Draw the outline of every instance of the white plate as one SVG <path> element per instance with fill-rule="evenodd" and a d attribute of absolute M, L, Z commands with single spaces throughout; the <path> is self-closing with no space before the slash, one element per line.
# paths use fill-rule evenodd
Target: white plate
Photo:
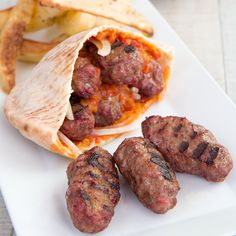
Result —
<path fill-rule="evenodd" d="M 0 117 L 1 128 L 0 137 L 0 179 L 1 189 L 13 223 L 18 236 L 63 236 L 82 235 L 72 225 L 66 209 L 65 197 L 64 197 L 67 186 L 67 181 L 65 173 L 69 160 L 46 151 L 23 137 L 13 128 L 9 125 L 1 110 Z M 123 180 L 121 180 L 121 198 L 109 227 L 98 235 L 180 235 L 202 235 L 231 235 L 236 232 L 236 183 L 236 172 L 234 168 L 224 183 L 210 183 L 199 177 L 181 174 L 177 175 L 182 189 L 179 193 L 177 206 L 164 215 L 158 215 L 143 207 Z M 229 149 L 235 160 L 236 154 L 235 144 L 236 136 L 236 108 L 228 98 L 217 85 L 208 73 L 200 64 L 162 17 L 148 1 L 136 0 L 137 7 L 151 22 L 155 29 L 155 38 L 168 43 L 176 47 L 176 60 L 173 73 L 165 100 L 151 108 L 148 113 L 165 115 L 172 114 L 186 116 L 193 121 L 208 127 L 215 134 L 219 141 Z M 121 138 L 105 146 L 109 151 L 113 152 L 123 138 Z M 19 65 L 25 69 L 22 76 L 28 73 L 31 66 Z M 140 131 L 130 134 L 130 136 L 141 135 Z M 1 107 L 5 96 L 0 95 Z"/>

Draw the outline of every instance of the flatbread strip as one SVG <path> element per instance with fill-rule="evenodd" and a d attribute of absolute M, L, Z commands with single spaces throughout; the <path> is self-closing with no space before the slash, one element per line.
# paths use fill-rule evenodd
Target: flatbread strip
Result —
<path fill-rule="evenodd" d="M 36 63 L 40 61 L 44 55 L 54 47 L 60 43 L 61 42 L 54 41 L 56 42 L 40 42 L 28 39 L 24 39 L 19 50 L 19 51 L 17 59 L 22 61 L 32 63 Z"/>
<path fill-rule="evenodd" d="M 161 65 L 163 69 L 165 83 L 169 78 L 173 60 L 173 48 L 159 43 L 155 44 L 150 40 L 140 34 L 127 31 L 115 26 L 102 26 L 88 31 L 82 32 L 67 39 L 58 45 L 49 52 L 33 70 L 29 78 L 17 84 L 12 90 L 6 101 L 4 110 L 7 118 L 11 124 L 21 132 L 24 136 L 45 148 L 52 151 L 71 158 L 76 158 L 78 154 L 96 145 L 102 145 L 117 136 L 117 134 L 103 137 L 103 136 L 92 137 L 83 141 L 82 143 L 77 143 L 73 144 L 69 139 L 62 139 L 61 134 L 59 130 L 64 120 L 72 91 L 71 85 L 74 65 L 80 50 L 85 42 L 92 37 L 98 35 L 98 33 L 110 34 L 111 29 L 120 34 L 124 34 L 126 38 L 134 39 L 140 42 L 152 52 L 158 52 L 159 57 L 158 61 Z M 155 102 L 157 98 L 150 100 L 144 105 L 146 110 L 150 106 L 152 102 Z"/>
<path fill-rule="evenodd" d="M 17 54 L 22 42 L 23 38 L 23 33 L 27 25 L 30 21 L 35 5 L 35 0 L 19 0 L 15 8 L 11 12 L 8 20 L 5 24 L 1 32 L 0 39 L 0 81 L 3 92 L 9 93 L 12 88 L 14 87 L 15 83 L 15 67 Z"/>
<path fill-rule="evenodd" d="M 9 7 L 11 8 L 5 8 L 7 9 L 0 10 L 0 32 L 2 28 L 7 21 L 13 8 L 14 7 Z"/>
<path fill-rule="evenodd" d="M 131 1 L 125 0 L 40 0 L 40 3 L 45 6 L 48 6 L 65 10 L 76 10 L 107 18 L 111 19 L 124 24 L 138 29 L 144 32 L 149 35 L 153 35 L 153 29 L 144 17 L 133 8 Z"/>

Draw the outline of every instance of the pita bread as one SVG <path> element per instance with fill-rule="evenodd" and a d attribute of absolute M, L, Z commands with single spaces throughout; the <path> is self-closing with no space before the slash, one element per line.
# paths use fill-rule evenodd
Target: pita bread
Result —
<path fill-rule="evenodd" d="M 2 29 L 4 25 L 7 21 L 13 8 L 14 7 L 9 7 L 11 8 L 8 8 L 0 10 L 0 32 L 1 30 Z"/>
<path fill-rule="evenodd" d="M 102 26 L 88 31 L 82 32 L 67 39 L 58 45 L 45 55 L 41 61 L 33 70 L 29 78 L 16 85 L 12 90 L 5 103 L 5 114 L 10 123 L 22 133 L 26 137 L 36 143 L 47 149 L 71 158 L 76 158 L 79 153 L 96 145 L 102 145 L 117 136 L 117 134 L 108 136 L 97 137 L 85 140 L 81 143 L 77 143 L 77 148 L 73 148 L 70 140 L 62 141 L 61 133 L 58 132 L 64 120 L 72 91 L 71 85 L 74 66 L 76 60 L 79 52 L 83 45 L 88 39 L 101 33 L 106 33 L 112 30 L 129 38 L 137 40 L 150 50 L 157 49 L 160 55 L 159 61 L 164 71 L 164 78 L 166 82 L 169 78 L 173 59 L 173 50 L 168 46 L 159 44 L 155 44 L 140 34 L 124 30 L 116 26 Z M 150 101 L 145 106 L 145 110 L 151 103 Z"/>
<path fill-rule="evenodd" d="M 126 0 L 115 0 L 117 1 L 111 0 L 40 0 L 40 3 L 45 6 L 49 6 L 55 8 L 59 8 L 63 10 L 76 10 L 107 18 L 111 19 L 124 24 L 138 29 L 142 31 L 148 35 L 153 35 L 153 29 L 146 19 L 142 15 L 136 11 L 132 5 L 132 1 Z"/>

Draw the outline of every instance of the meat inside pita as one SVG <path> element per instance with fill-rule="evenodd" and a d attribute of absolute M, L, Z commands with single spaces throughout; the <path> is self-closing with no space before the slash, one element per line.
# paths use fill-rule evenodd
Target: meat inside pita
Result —
<path fill-rule="evenodd" d="M 98 39 L 92 39 L 86 42 L 80 51 L 74 66 L 72 85 L 73 92 L 70 99 L 67 115 L 60 129 L 61 132 L 73 141 L 80 141 L 92 135 L 94 128 L 113 126 L 123 122 L 142 106 L 146 101 L 161 93 L 164 88 L 163 69 L 156 59 L 147 51 L 143 45 L 136 40 L 132 40 L 121 37 L 113 38 L 109 40 L 109 45 L 106 45 L 109 52 L 105 56 L 101 54 L 97 45 Z"/>

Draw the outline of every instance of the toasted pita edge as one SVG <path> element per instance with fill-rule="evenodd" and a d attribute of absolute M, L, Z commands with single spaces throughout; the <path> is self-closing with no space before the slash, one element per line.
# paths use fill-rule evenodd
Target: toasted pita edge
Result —
<path fill-rule="evenodd" d="M 33 11 L 36 3 L 32 0 L 20 0 L 14 8 L 10 11 L 8 19 L 1 30 L 0 39 L 0 85 L 3 91 L 7 93 L 14 87 L 15 83 L 15 69 L 17 54 L 20 48 L 21 44 L 23 40 L 23 33 L 32 16 Z"/>
<path fill-rule="evenodd" d="M 101 0 L 71 0 L 40 0 L 41 5 L 50 7 L 57 8 L 64 10 L 76 10 L 94 15 L 110 19 L 124 24 L 137 29 L 141 31 L 150 36 L 152 36 L 154 32 L 152 27 L 148 21 L 133 7 L 130 1 L 125 1 Z"/>
<path fill-rule="evenodd" d="M 76 158 L 78 154 L 96 145 L 102 145 L 119 135 L 114 135 L 108 136 L 104 139 L 101 138 L 99 142 L 95 142 L 77 150 L 69 146 L 58 137 L 58 132 L 63 122 L 65 117 L 70 96 L 72 92 L 71 84 L 74 65 L 79 52 L 83 45 L 90 37 L 95 36 L 100 32 L 108 30 L 115 30 L 124 33 L 129 37 L 138 40 L 143 43 L 148 47 L 157 49 L 161 52 L 160 61 L 164 69 L 165 82 L 169 79 L 173 58 L 173 50 L 169 46 L 157 43 L 156 45 L 150 40 L 139 34 L 124 30 L 116 26 L 102 26 L 88 31 L 82 32 L 67 39 L 58 45 L 46 54 L 41 61 L 33 70 L 29 78 L 17 84 L 12 90 L 6 101 L 4 110 L 6 116 L 10 123 L 26 137 L 39 145 L 49 150 L 71 158 Z M 155 101 L 153 100 L 145 104 L 147 109 Z"/>

